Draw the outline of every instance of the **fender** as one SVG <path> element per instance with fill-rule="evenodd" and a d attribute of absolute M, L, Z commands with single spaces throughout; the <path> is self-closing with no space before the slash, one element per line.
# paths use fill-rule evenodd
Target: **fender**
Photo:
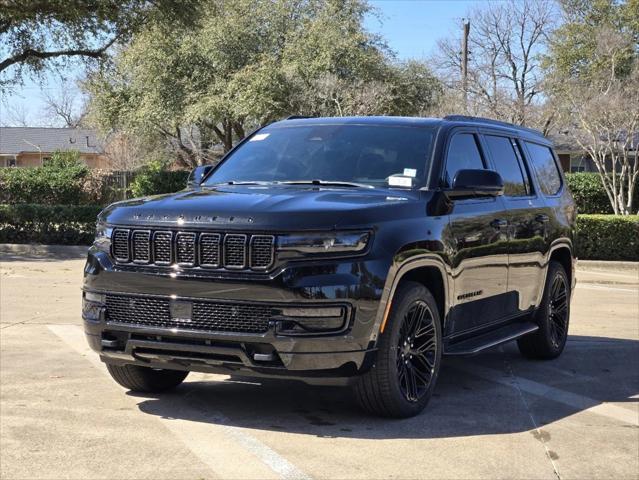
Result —
<path fill-rule="evenodd" d="M 543 279 L 540 283 L 537 293 L 537 297 L 540 303 L 543 296 L 543 291 L 545 287 L 549 263 L 552 256 L 553 252 L 561 248 L 568 248 L 572 259 L 572 272 L 570 272 L 571 282 L 571 290 L 574 290 L 576 283 L 576 278 L 574 265 L 575 259 L 572 240 L 567 237 L 561 237 L 554 240 L 551 244 L 544 259 L 543 271 L 542 275 Z M 539 303 L 535 306 L 538 307 Z"/>
<path fill-rule="evenodd" d="M 370 342 L 375 343 L 379 335 L 381 326 L 397 287 L 403 276 L 415 269 L 423 267 L 434 267 L 439 270 L 443 280 L 444 292 L 443 322 L 445 323 L 451 304 L 450 296 L 452 277 L 450 268 L 437 253 L 418 253 L 402 260 L 398 262 L 396 260 L 390 267 L 381 297 L 370 339 Z M 397 258 L 410 252 L 402 252 L 394 257 Z"/>

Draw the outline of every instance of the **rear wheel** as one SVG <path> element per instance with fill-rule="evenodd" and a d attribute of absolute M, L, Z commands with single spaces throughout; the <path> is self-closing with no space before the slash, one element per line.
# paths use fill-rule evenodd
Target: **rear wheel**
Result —
<path fill-rule="evenodd" d="M 122 386 L 130 390 L 138 392 L 160 392 L 169 390 L 174 388 L 181 384 L 189 372 L 173 370 L 156 369 L 134 365 L 119 365 L 107 364 L 107 368 L 110 374 L 115 381 Z"/>
<path fill-rule="evenodd" d="M 377 359 L 373 366 L 359 381 L 355 386 L 355 392 L 358 402 L 365 410 L 377 415 L 402 418 L 416 415 L 424 409 L 433 392 L 440 367 L 442 350 L 441 327 L 437 305 L 431 293 L 421 284 L 414 282 L 403 282 L 397 289 L 386 326 L 378 341 Z"/>
<path fill-rule="evenodd" d="M 528 358 L 543 359 L 552 359 L 558 357 L 564 349 L 568 334 L 570 306 L 570 283 L 567 275 L 562 265 L 554 261 L 549 264 L 544 293 L 540 306 L 535 315 L 535 319 L 540 328 L 535 332 L 521 338 L 517 341 L 520 352 Z"/>

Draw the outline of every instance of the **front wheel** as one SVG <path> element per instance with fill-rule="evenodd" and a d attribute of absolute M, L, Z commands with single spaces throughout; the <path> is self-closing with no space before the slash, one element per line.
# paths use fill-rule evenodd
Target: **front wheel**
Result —
<path fill-rule="evenodd" d="M 384 330 L 379 339 L 376 362 L 367 373 L 363 375 L 355 386 L 355 394 L 359 404 L 369 412 L 381 416 L 403 418 L 416 415 L 424 409 L 433 392 L 441 363 L 442 347 L 441 325 L 437 305 L 432 295 L 426 287 L 420 283 L 407 281 L 400 284 L 393 299 L 391 311 Z"/>
<path fill-rule="evenodd" d="M 136 392 L 163 392 L 174 388 L 181 384 L 188 374 L 188 372 L 184 371 L 157 369 L 129 364 L 121 365 L 106 364 L 108 371 L 114 380 L 123 387 Z"/>
<path fill-rule="evenodd" d="M 520 352 L 526 357 L 536 359 L 554 359 L 561 354 L 567 341 L 569 321 L 571 292 L 569 279 L 563 267 L 560 263 L 554 261 L 549 264 L 543 297 L 540 305 L 535 315 L 535 320 L 539 326 L 539 330 L 523 337 L 517 341 Z"/>

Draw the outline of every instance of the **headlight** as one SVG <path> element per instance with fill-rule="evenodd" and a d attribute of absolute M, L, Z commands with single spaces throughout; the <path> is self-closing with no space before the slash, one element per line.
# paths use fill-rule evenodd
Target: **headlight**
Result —
<path fill-rule="evenodd" d="M 325 233 L 305 233 L 284 235 L 278 236 L 277 243 L 277 250 L 280 252 L 288 252 L 306 255 L 324 254 L 329 255 L 355 253 L 364 251 L 370 239 L 370 232 L 327 232 Z"/>
<path fill-rule="evenodd" d="M 108 226 L 103 222 L 98 222 L 96 225 L 96 234 L 95 239 L 93 245 L 98 249 L 108 254 L 110 253 L 111 245 L 111 237 L 113 229 L 112 227 Z"/>

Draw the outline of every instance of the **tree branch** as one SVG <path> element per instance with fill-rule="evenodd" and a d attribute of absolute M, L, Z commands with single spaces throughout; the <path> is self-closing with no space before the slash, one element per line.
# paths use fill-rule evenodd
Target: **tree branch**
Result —
<path fill-rule="evenodd" d="M 96 49 L 69 49 L 54 51 L 40 51 L 29 48 L 20 53 L 5 59 L 0 62 L 0 72 L 1 72 L 13 65 L 24 62 L 29 59 L 34 58 L 42 60 L 52 58 L 64 56 L 83 56 L 91 58 L 98 58 L 102 57 L 107 49 L 114 44 L 118 37 L 116 36 L 101 47 Z"/>

